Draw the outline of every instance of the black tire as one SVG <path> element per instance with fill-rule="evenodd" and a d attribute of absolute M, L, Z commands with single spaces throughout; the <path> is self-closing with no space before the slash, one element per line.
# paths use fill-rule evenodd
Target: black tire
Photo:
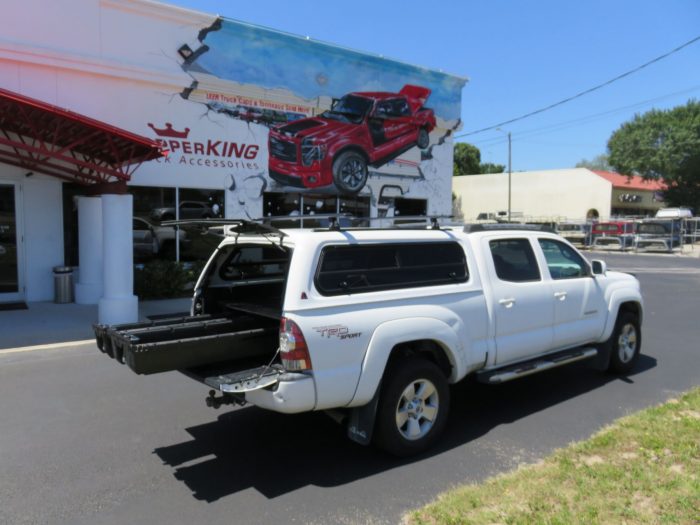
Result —
<path fill-rule="evenodd" d="M 175 216 L 169 213 L 165 213 L 161 218 L 161 221 L 166 221 L 175 220 Z"/>
<path fill-rule="evenodd" d="M 416 143 L 417 147 L 420 149 L 424 149 L 428 148 L 430 140 L 428 132 L 426 128 L 420 128 L 418 133 L 418 137 Z"/>
<path fill-rule="evenodd" d="M 332 168 L 333 179 L 336 186 L 342 193 L 351 194 L 355 194 L 362 190 L 366 183 L 368 175 L 367 163 L 363 155 L 358 152 L 352 150 L 343 152 L 334 160 Z"/>
<path fill-rule="evenodd" d="M 446 377 L 438 366 L 432 362 L 422 358 L 412 358 L 395 364 L 388 368 L 384 376 L 375 425 L 375 444 L 395 456 L 405 457 L 417 454 L 431 447 L 445 428 L 449 407 L 449 389 Z M 411 403 L 407 400 L 412 396 Z M 421 393 L 422 386 L 426 388 Z M 433 388 L 432 394 L 429 387 Z"/>
<path fill-rule="evenodd" d="M 611 352 L 608 370 L 613 373 L 620 374 L 625 374 L 630 372 L 634 367 L 639 356 L 642 336 L 638 316 L 629 311 L 619 313 L 611 338 L 607 341 Z"/>

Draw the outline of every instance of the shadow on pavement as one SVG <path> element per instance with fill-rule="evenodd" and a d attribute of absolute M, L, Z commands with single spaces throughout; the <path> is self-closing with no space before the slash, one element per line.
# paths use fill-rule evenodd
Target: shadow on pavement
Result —
<path fill-rule="evenodd" d="M 497 426 L 515 421 L 591 391 L 621 378 L 590 369 L 584 363 L 528 377 L 498 386 L 489 386 L 466 380 L 452 388 L 451 412 L 446 431 L 436 448 L 420 456 L 406 459 L 394 458 L 372 447 L 363 447 L 348 440 L 342 427 L 322 413 L 285 415 L 250 407 L 224 413 L 216 421 L 187 429 L 193 440 L 159 448 L 154 451 L 165 464 L 175 468 L 175 477 L 187 485 L 196 498 L 210 502 L 252 487 L 267 498 L 275 498 L 308 485 L 331 487 L 342 485 L 461 446 L 485 434 Z M 623 379 L 633 383 L 632 377 L 656 366 L 656 359 L 642 355 L 633 374 Z"/>

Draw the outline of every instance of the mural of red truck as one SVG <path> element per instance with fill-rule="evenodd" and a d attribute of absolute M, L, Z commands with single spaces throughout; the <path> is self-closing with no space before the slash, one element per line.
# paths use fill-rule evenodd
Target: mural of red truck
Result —
<path fill-rule="evenodd" d="M 437 126 L 433 110 L 423 107 L 431 92 L 428 88 L 406 84 L 399 93 L 377 92 L 358 92 L 347 94 L 333 103 L 331 109 L 315 117 L 306 118 L 271 128 L 269 136 L 269 176 L 283 185 L 305 188 L 316 188 L 333 184 L 341 193 L 356 194 L 364 187 L 368 176 L 368 167 L 378 167 L 394 159 L 413 147 L 424 149 L 429 146 L 429 133 Z"/>

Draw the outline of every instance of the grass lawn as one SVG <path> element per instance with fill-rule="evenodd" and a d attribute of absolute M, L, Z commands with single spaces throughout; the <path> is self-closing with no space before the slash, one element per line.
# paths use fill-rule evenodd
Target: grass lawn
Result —
<path fill-rule="evenodd" d="M 645 524 L 700 524 L 700 387 L 679 398 L 621 419 L 586 441 L 562 449 L 540 462 L 488 480 L 481 484 L 461 487 L 443 494 L 433 503 L 406 516 L 404 522 L 412 524 Z"/>

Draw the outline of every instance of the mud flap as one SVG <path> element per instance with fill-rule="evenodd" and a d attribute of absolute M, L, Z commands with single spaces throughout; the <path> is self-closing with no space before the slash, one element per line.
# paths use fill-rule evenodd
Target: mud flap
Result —
<path fill-rule="evenodd" d="M 610 366 L 610 361 L 612 349 L 612 345 L 610 341 L 605 342 L 596 346 L 598 352 L 597 356 L 590 361 L 590 365 L 593 369 L 601 371 L 607 371 Z"/>
<path fill-rule="evenodd" d="M 351 409 L 347 424 L 347 435 L 349 439 L 363 445 L 369 445 L 371 441 L 376 418 L 376 415 L 381 385 L 377 389 L 373 398 L 366 405 Z"/>

